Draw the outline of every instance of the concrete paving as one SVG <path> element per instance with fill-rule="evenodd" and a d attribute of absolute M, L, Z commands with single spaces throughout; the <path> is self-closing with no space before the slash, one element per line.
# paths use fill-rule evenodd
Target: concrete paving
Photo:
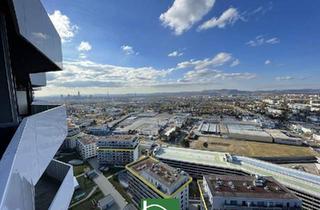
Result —
<path fill-rule="evenodd" d="M 110 210 L 120 210 L 124 209 L 127 204 L 128 204 L 124 198 L 122 196 L 113 186 L 109 181 L 98 168 L 99 168 L 99 166 L 96 158 L 95 158 L 88 160 L 89 164 L 97 171 L 98 176 L 92 180 L 94 181 L 105 196 L 111 194 L 114 199 L 115 203 Z"/>

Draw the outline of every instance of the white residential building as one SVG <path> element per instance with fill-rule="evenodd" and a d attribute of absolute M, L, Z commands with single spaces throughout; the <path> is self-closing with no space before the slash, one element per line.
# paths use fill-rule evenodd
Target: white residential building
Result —
<path fill-rule="evenodd" d="M 91 135 L 83 134 L 77 141 L 77 145 L 76 147 L 79 154 L 82 158 L 83 159 L 85 160 L 96 156 L 97 153 L 96 152 L 97 147 L 96 144 L 98 140 L 98 137 Z"/>

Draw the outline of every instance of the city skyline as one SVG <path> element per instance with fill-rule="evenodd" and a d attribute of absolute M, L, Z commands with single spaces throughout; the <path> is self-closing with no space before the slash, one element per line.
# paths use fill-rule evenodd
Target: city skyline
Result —
<path fill-rule="evenodd" d="M 117 1 L 111 1 L 107 3 L 96 1 L 84 2 L 49 1 L 43 0 L 43 4 L 61 37 L 64 56 L 64 72 L 47 73 L 48 86 L 37 92 L 37 96 L 68 94 L 75 94 L 78 90 L 85 94 L 107 94 L 169 92 L 194 91 L 213 89 L 229 89 L 254 90 L 316 88 L 320 87 L 316 79 L 319 75 L 318 67 L 319 47 L 318 30 L 316 24 L 320 18 L 316 10 L 318 2 L 302 5 L 297 1 L 291 1 L 290 6 L 285 2 L 267 1 L 251 2 L 247 1 L 191 0 L 180 0 L 160 2 L 156 3 L 142 0 L 137 2 Z"/>
<path fill-rule="evenodd" d="M 0 2 L 0 75 L 1 106 L 0 131 L 1 140 L 0 159 L 0 209 L 41 210 L 85 210 L 89 209 L 132 210 L 156 207 L 173 210 L 235 210 L 263 209 L 268 210 L 312 210 L 320 208 L 320 92 L 317 54 L 318 38 L 316 5 L 300 5 L 295 1 L 289 6 L 283 2 L 236 0 L 169 0 L 155 3 L 149 0 L 125 1 L 87 1 L 5 0 Z"/>

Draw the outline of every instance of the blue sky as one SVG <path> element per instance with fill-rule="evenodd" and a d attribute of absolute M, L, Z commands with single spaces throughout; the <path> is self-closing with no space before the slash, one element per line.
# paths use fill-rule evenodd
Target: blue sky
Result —
<path fill-rule="evenodd" d="M 106 1 L 96 0 L 41 0 L 63 41 L 64 71 L 47 74 L 48 86 L 36 94 L 39 95 L 74 94 L 79 90 L 82 94 L 107 93 L 137 93 L 191 91 L 210 89 L 233 88 L 245 90 L 308 88 L 320 88 L 318 80 L 320 73 L 320 15 L 318 11 L 320 1 L 308 1 L 304 3 L 297 0 L 272 1 L 268 0 L 174 0 L 110 0 Z"/>

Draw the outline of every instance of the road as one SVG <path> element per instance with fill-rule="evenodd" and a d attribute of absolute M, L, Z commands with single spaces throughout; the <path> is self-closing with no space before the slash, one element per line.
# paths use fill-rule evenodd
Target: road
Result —
<path fill-rule="evenodd" d="M 115 203 L 110 210 L 122 210 L 128 204 L 124 198 L 122 196 L 113 186 L 109 181 L 98 168 L 99 166 L 95 157 L 92 159 L 88 160 L 89 164 L 96 170 L 98 175 L 93 181 L 94 181 L 105 196 L 111 194 L 115 201 Z"/>

